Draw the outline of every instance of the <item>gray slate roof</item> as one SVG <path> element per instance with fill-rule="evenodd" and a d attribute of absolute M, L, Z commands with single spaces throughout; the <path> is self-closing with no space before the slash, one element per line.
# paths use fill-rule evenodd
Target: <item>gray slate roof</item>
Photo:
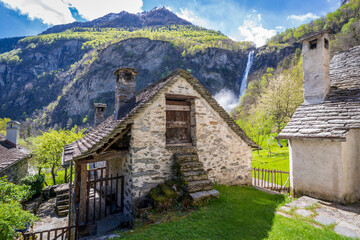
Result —
<path fill-rule="evenodd" d="M 145 108 L 152 103 L 156 96 L 160 95 L 165 86 L 173 83 L 178 79 L 177 75 L 187 80 L 194 88 L 212 107 L 243 140 L 250 146 L 254 148 L 259 148 L 234 121 L 229 115 L 216 101 L 210 94 L 201 84 L 198 80 L 194 78 L 191 74 L 183 70 L 178 69 L 166 77 L 138 92 L 134 98 L 129 100 L 120 110 L 121 113 L 116 120 L 113 115 L 111 116 L 81 139 L 65 146 L 62 160 L 63 164 L 76 158 L 84 158 L 95 154 L 99 154 L 115 139 L 123 134 L 129 127 L 132 124 L 133 118 Z"/>
<path fill-rule="evenodd" d="M 15 148 L 13 145 L 6 141 L 6 137 L 4 135 L 0 134 L 0 172 L 13 165 L 22 160 L 31 156 L 30 151 L 23 147 L 19 145 Z"/>
<path fill-rule="evenodd" d="M 360 129 L 360 45 L 347 51 L 341 52 L 334 56 L 331 62 L 330 69 L 330 73 L 331 89 L 324 103 L 313 105 L 301 105 L 297 110 L 290 121 L 278 136 L 281 139 L 304 138 L 324 138 L 344 141 L 350 129 Z"/>

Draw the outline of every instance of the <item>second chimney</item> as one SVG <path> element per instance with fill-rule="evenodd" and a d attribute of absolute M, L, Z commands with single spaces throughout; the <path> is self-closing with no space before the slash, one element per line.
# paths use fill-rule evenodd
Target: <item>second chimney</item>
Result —
<path fill-rule="evenodd" d="M 16 121 L 10 121 L 6 123 L 6 138 L 7 142 L 8 142 L 15 147 L 18 145 L 19 136 L 20 130 L 20 123 Z"/>
<path fill-rule="evenodd" d="M 303 46 L 302 50 L 303 62 L 304 93 L 304 99 L 306 104 L 317 104 L 322 103 L 325 99 L 330 89 L 330 78 L 329 74 L 330 62 L 330 36 L 329 31 L 323 31 L 323 32 L 315 34 L 311 36 L 301 39 Z"/>
<path fill-rule="evenodd" d="M 94 121 L 94 127 L 95 127 L 104 121 L 106 116 L 106 111 L 107 105 L 103 103 L 94 103 L 95 112 Z"/>
<path fill-rule="evenodd" d="M 136 78 L 137 74 L 138 74 L 134 68 L 123 67 L 116 70 L 114 73 L 116 77 L 115 92 L 115 102 L 114 119 L 117 119 L 118 117 L 121 113 L 119 112 L 122 105 L 123 105 L 132 98 L 135 97 L 136 89 Z"/>

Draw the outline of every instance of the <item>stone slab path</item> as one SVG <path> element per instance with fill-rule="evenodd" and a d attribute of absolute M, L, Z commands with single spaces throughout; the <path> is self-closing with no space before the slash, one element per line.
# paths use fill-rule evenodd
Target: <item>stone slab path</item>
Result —
<path fill-rule="evenodd" d="M 334 225 L 334 231 L 339 234 L 348 237 L 360 238 L 360 203 L 352 205 L 346 206 L 338 204 L 327 202 L 304 196 L 292 202 L 285 205 L 278 210 L 277 214 L 287 217 L 291 218 L 295 215 L 299 215 L 306 218 L 311 219 L 317 223 L 312 224 L 316 227 L 319 227 L 329 225 Z"/>
<path fill-rule="evenodd" d="M 33 230 L 34 232 L 48 230 L 55 228 L 57 228 L 64 227 L 68 225 L 68 217 L 59 217 L 56 213 L 55 208 L 56 198 L 54 197 L 46 201 L 41 204 L 37 212 L 37 216 L 39 217 L 39 221 L 34 222 Z"/>

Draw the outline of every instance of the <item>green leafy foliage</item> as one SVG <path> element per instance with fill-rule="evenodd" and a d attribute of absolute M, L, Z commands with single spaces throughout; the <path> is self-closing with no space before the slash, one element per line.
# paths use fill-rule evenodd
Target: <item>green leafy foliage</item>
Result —
<path fill-rule="evenodd" d="M 19 41 L 23 44 L 28 44 L 32 43 L 37 44 L 51 44 L 57 41 L 75 39 L 83 41 L 82 49 L 93 49 L 100 46 L 114 43 L 131 38 L 149 38 L 153 40 L 159 40 L 171 42 L 176 47 L 184 48 L 183 57 L 187 54 L 194 54 L 197 52 L 202 51 L 210 47 L 234 50 L 245 50 L 249 48 L 254 47 L 252 43 L 248 42 L 235 42 L 219 32 L 195 26 L 177 25 L 161 27 L 152 27 L 140 29 L 133 31 L 127 29 L 115 28 L 74 28 L 60 33 L 44 34 L 25 38 Z"/>
<path fill-rule="evenodd" d="M 22 207 L 20 203 L 15 201 L 10 201 L 12 202 L 0 203 L 0 239 L 14 239 L 15 233 L 15 229 L 18 230 L 25 229 L 27 225 L 31 224 L 36 219 L 33 214 L 22 209 Z"/>
<path fill-rule="evenodd" d="M 32 193 L 33 191 L 35 195 L 40 195 L 44 186 L 45 176 L 46 175 L 40 174 L 36 175 L 31 175 L 26 177 L 22 179 L 22 184 L 29 186 L 30 186 Z"/>
<path fill-rule="evenodd" d="M 0 133 L 4 135 L 5 137 L 6 133 L 6 123 L 12 120 L 9 118 L 0 118 Z"/>
<path fill-rule="evenodd" d="M 0 178 L 0 202 L 4 203 L 8 203 L 12 201 L 16 201 L 21 202 L 25 201 L 29 199 L 34 195 L 34 191 L 32 191 L 30 186 L 23 186 L 14 184 L 7 181 L 6 177 L 2 177 L 4 178 Z"/>
<path fill-rule="evenodd" d="M 85 130 L 75 127 L 70 130 L 60 129 L 61 130 L 50 129 L 46 132 L 42 132 L 42 135 L 38 136 L 34 141 L 35 142 L 35 146 L 33 150 L 38 163 L 38 168 L 50 169 L 53 179 L 53 183 L 56 184 L 56 178 L 55 180 L 56 171 L 61 168 L 61 159 L 63 148 L 65 145 L 77 140 L 82 137 Z"/>
<path fill-rule="evenodd" d="M 248 135 L 252 139 L 263 148 L 266 148 L 271 155 L 271 147 L 274 141 L 273 133 L 279 133 L 289 120 L 297 108 L 303 102 L 302 59 L 298 50 L 294 55 L 293 59 L 289 60 L 289 63 L 282 63 L 283 67 L 289 65 L 289 68 L 283 68 L 278 69 L 278 73 L 274 74 L 274 69 L 270 68 L 267 71 L 260 79 L 250 82 L 248 87 L 241 98 L 239 107 L 233 113 L 236 117 L 236 121 L 239 125 Z"/>
<path fill-rule="evenodd" d="M 32 191 L 30 186 L 24 186 L 16 185 L 7 181 L 6 177 L 2 177 L 4 178 L 0 178 L 0 239 L 13 239 L 15 233 L 15 229 L 21 229 L 25 227 L 27 223 L 32 223 L 36 218 L 30 213 L 22 209 L 20 202 L 30 199 L 33 195 L 35 191 Z"/>
<path fill-rule="evenodd" d="M 340 32 L 349 22 L 354 22 L 360 20 L 360 0 L 352 0 L 347 4 L 343 4 L 340 8 L 333 12 L 329 13 L 324 17 L 315 20 L 307 24 L 304 24 L 296 28 L 291 28 L 271 38 L 268 42 L 270 44 L 274 44 L 291 43 L 295 42 L 304 36 L 313 33 L 318 32 L 322 30 L 329 29 L 333 30 L 336 33 Z"/>
<path fill-rule="evenodd" d="M 343 26 L 342 31 L 338 34 L 337 34 L 335 39 L 331 44 L 331 50 L 332 54 L 333 54 L 338 51 L 342 51 L 350 49 L 352 47 L 360 45 L 360 22 L 358 21 L 349 21 L 349 23 Z"/>

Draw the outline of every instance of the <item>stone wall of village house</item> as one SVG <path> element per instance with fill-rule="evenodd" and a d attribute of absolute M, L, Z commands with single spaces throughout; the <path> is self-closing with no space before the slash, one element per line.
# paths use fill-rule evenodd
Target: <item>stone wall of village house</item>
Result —
<path fill-rule="evenodd" d="M 205 169 L 209 172 L 209 176 L 212 181 L 224 184 L 240 184 L 251 185 L 251 149 L 226 123 L 192 87 L 185 79 L 180 79 L 171 86 L 167 87 L 165 93 L 179 94 L 197 96 L 193 103 L 195 107 L 195 131 L 196 135 L 195 139 L 200 161 L 203 162 Z M 132 130 L 131 146 L 133 189 L 133 198 L 138 199 L 148 194 L 149 190 L 158 184 L 173 177 L 172 166 L 174 161 L 171 153 L 166 147 L 166 140 L 165 136 L 166 128 L 166 110 L 165 94 L 161 94 L 153 103 L 146 107 L 144 111 L 135 118 Z"/>
<path fill-rule="evenodd" d="M 306 140 L 291 140 L 289 149 L 290 153 L 290 173 L 291 179 L 290 183 L 296 196 L 306 195 L 322 199 L 344 203 L 351 203 L 357 201 L 360 197 L 360 188 L 358 183 L 360 179 L 360 159 L 359 155 L 360 153 L 358 143 L 360 139 L 360 130 L 351 130 L 348 135 L 345 142 L 316 141 Z"/>
<path fill-rule="evenodd" d="M 18 162 L 7 169 L 6 169 L 1 172 L 0 173 L 0 177 L 2 177 L 7 176 L 7 180 L 14 183 L 19 184 L 21 183 L 21 179 L 27 176 L 28 174 L 28 159 L 25 159 Z"/>
<path fill-rule="evenodd" d="M 128 220 L 131 221 L 133 216 L 133 212 L 132 191 L 131 163 L 131 159 L 129 154 L 125 155 L 127 156 L 118 157 L 120 158 L 116 160 L 109 160 L 106 162 L 107 168 L 109 172 L 108 173 L 110 177 L 120 176 L 124 176 L 124 214 L 125 218 L 124 221 Z M 121 189 L 121 185 L 119 181 L 118 185 L 119 189 L 118 188 L 119 193 Z M 120 207 L 120 198 L 118 198 L 118 204 Z M 115 189 L 116 188 L 115 184 L 113 184 L 113 188 Z"/>

